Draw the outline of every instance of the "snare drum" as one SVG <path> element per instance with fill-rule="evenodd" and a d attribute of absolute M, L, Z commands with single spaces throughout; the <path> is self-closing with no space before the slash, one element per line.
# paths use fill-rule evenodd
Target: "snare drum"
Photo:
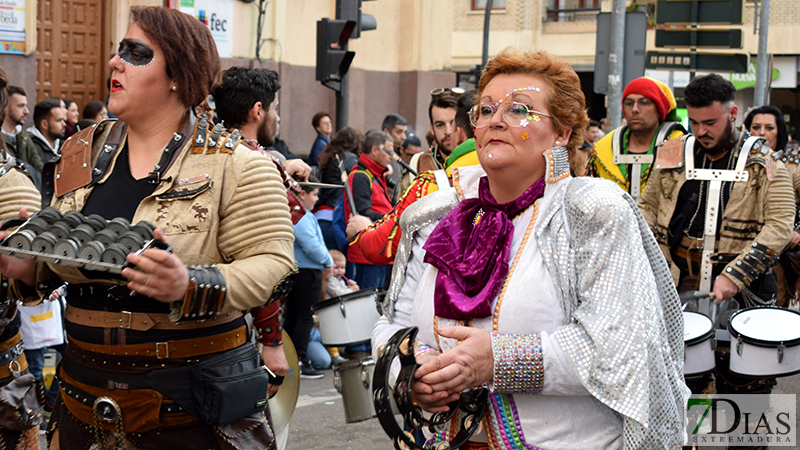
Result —
<path fill-rule="evenodd" d="M 318 317 L 322 344 L 326 346 L 348 346 L 366 343 L 370 342 L 373 326 L 380 316 L 377 305 L 382 301 L 384 293 L 380 288 L 370 288 L 342 296 L 329 299 L 312 306 L 312 310 Z"/>
<path fill-rule="evenodd" d="M 373 403 L 371 386 L 375 365 L 371 356 L 358 360 L 351 360 L 334 366 L 334 384 L 336 388 L 342 394 L 346 423 L 352 423 L 366 420 L 376 416 L 375 408 Z"/>
<path fill-rule="evenodd" d="M 792 375 L 800 372 L 800 312 L 774 307 L 755 307 L 738 311 L 731 316 L 728 328 L 731 334 L 730 371 L 738 375 L 757 377 L 775 377 Z"/>
<path fill-rule="evenodd" d="M 683 311 L 684 325 L 684 375 L 701 375 L 713 371 L 715 367 L 715 357 L 714 352 L 716 345 L 715 333 L 711 319 L 704 315 L 696 312 Z"/>

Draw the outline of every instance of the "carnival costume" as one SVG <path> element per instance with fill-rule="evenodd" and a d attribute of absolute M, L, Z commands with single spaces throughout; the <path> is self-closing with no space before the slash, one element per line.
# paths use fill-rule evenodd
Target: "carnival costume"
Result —
<path fill-rule="evenodd" d="M 790 239 L 795 211 L 794 198 L 789 175 L 783 163 L 773 158 L 764 138 L 751 137 L 748 131 L 733 133 L 731 147 L 725 156 L 712 163 L 692 135 L 686 137 L 685 147 L 679 153 L 679 163 L 671 168 L 655 169 L 639 204 L 642 214 L 670 264 L 675 283 L 680 291 L 692 291 L 708 294 L 712 286 L 710 281 L 724 275 L 738 287 L 738 294 L 734 297 L 742 308 L 774 304 L 776 291 L 771 268 Z M 727 351 L 717 347 L 716 387 L 717 393 L 770 393 L 775 379 L 742 378 L 729 372 Z M 708 392 L 711 375 L 686 379 L 694 393 Z M 704 227 L 707 220 L 714 220 L 716 227 Z M 711 267 L 707 271 L 702 268 L 703 260 Z M 714 234 L 704 233 L 706 229 L 714 230 Z"/>
<path fill-rule="evenodd" d="M 634 199 L 638 200 L 647 183 L 657 149 L 670 140 L 678 138 L 683 135 L 685 130 L 679 123 L 679 118 L 676 113 L 676 101 L 669 87 L 657 80 L 647 77 L 640 77 L 629 83 L 623 93 L 623 99 L 632 94 L 642 95 L 654 102 L 659 114 L 659 124 L 658 129 L 646 153 L 629 153 L 628 143 L 631 132 L 626 125 L 613 130 L 597 142 L 588 163 L 587 175 L 611 180 L 631 195 Z"/>
<path fill-rule="evenodd" d="M 682 321 L 679 302 L 662 255 L 630 197 L 608 181 L 570 177 L 567 150 L 561 147 L 545 151 L 546 175 L 513 202 L 498 206 L 491 197 L 482 167 L 454 168 L 452 188 L 438 191 L 411 205 L 400 219 L 403 233 L 383 314 L 373 330 L 373 353 L 397 330 L 411 325 L 419 328 L 417 355 L 454 348 L 456 341 L 437 335 L 436 328 L 464 324 L 491 332 L 495 368 L 482 433 L 471 439 L 487 441 L 495 449 L 679 448 L 684 441 L 684 408 L 688 393 L 682 379 L 683 360 Z M 487 256 L 473 249 L 447 256 L 447 235 L 471 234 L 470 227 L 482 228 L 490 248 L 503 248 L 496 263 L 487 264 L 488 280 L 464 277 L 465 291 L 459 293 L 458 284 L 441 263 L 455 257 L 453 267 L 464 267 Z M 427 445 L 449 438 L 436 433 Z M 497 232 L 498 221 L 505 231 Z"/>
<path fill-rule="evenodd" d="M 780 259 L 780 263 L 774 266 L 778 290 L 778 300 L 777 305 L 783 307 L 790 307 L 796 305 L 798 300 L 797 284 L 800 279 L 800 248 L 796 247 L 792 249 L 787 247 Z M 783 162 L 791 178 L 794 191 L 797 214 L 794 220 L 794 232 L 800 232 L 800 149 L 784 149 L 775 151 L 770 155 L 774 160 Z"/>
<path fill-rule="evenodd" d="M 21 321 L 17 309 L 17 293 L 9 289 L 9 281 L 0 273 L 0 450 L 23 449 L 39 449 L 38 426 L 42 419 L 43 398 L 38 384 L 29 373 L 20 332 Z M 25 208 L 30 215 L 40 208 L 41 197 L 24 168 L 19 166 L 15 158 L 11 157 L 4 161 L 0 161 L 0 222 L 18 217 L 20 208 Z M 30 396 L 21 397 L 21 394 L 30 390 Z M 10 402 L 16 396 L 19 401 Z"/>
<path fill-rule="evenodd" d="M 438 190 L 440 185 L 448 187 L 451 185 L 449 178 L 452 174 L 452 167 L 461 167 L 479 164 L 475 150 L 475 140 L 471 138 L 459 145 L 447 159 L 445 170 L 423 172 L 417 176 L 405 191 L 392 211 L 376 222 L 360 232 L 350 241 L 349 245 L 358 245 L 363 256 L 373 264 L 388 264 L 393 261 L 402 235 L 402 231 L 399 226 L 400 218 L 406 208 L 421 198 Z"/>
<path fill-rule="evenodd" d="M 188 120 L 162 152 L 163 158 L 147 178 L 152 188 L 140 198 L 105 187 L 118 185 L 114 179 L 127 169 L 126 124 L 110 119 L 70 137 L 62 150 L 62 157 L 46 179 L 56 191 L 51 204 L 61 211 L 97 211 L 98 207 L 115 208 L 108 201 L 136 201 L 132 222 L 146 219 L 165 232 L 174 253 L 189 267 L 189 291 L 184 300 L 166 304 L 137 294 L 126 287 L 126 281 L 53 264 L 38 264 L 35 290 L 14 282 L 34 304 L 55 285 L 68 281 L 66 323 L 69 343 L 58 374 L 63 386 L 51 419 L 47 439 L 60 448 L 164 448 L 185 446 L 188 438 L 199 448 L 249 449 L 272 447 L 274 436 L 263 404 L 255 405 L 263 410 L 244 417 L 214 417 L 225 410 L 215 403 L 198 405 L 186 400 L 199 392 L 184 389 L 221 381 L 211 373 L 193 371 L 214 361 L 240 355 L 257 356 L 244 312 L 285 295 L 284 281 L 294 269 L 292 229 L 285 191 L 273 162 L 240 144 L 239 134 L 211 128 L 202 117 L 192 126 Z M 230 361 L 212 365 L 211 369 L 236 365 Z M 78 179 L 86 167 L 88 181 Z M 217 400 L 225 401 L 227 393 Z"/>

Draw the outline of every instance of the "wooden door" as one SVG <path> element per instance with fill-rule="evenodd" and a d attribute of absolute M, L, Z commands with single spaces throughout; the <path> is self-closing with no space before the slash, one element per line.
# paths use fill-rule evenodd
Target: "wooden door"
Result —
<path fill-rule="evenodd" d="M 110 49 L 103 42 L 110 42 L 109 20 L 110 16 L 110 0 L 38 0 L 37 21 L 38 44 L 37 49 L 37 102 L 51 96 L 73 99 L 77 102 L 80 112 L 88 102 L 95 100 L 105 101 L 108 93 L 107 80 L 109 73 L 107 62 L 110 56 Z"/>

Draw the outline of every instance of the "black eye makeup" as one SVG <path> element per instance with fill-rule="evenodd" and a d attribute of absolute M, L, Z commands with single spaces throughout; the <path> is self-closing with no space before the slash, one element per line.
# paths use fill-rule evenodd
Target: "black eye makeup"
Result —
<path fill-rule="evenodd" d="M 119 43 L 118 55 L 122 61 L 132 66 L 140 67 L 148 65 L 154 60 L 154 51 L 148 46 L 141 41 L 129 39 L 124 39 Z"/>

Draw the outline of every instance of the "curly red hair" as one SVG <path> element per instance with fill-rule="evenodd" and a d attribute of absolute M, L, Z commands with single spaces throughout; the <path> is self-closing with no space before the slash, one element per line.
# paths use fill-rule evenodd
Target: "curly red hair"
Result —
<path fill-rule="evenodd" d="M 571 128 L 572 132 L 566 147 L 571 155 L 582 145 L 584 131 L 587 127 L 589 120 L 585 106 L 585 97 L 580 87 L 581 83 L 579 78 L 566 61 L 545 51 L 524 51 L 512 47 L 508 47 L 489 61 L 483 71 L 479 85 L 477 98 L 481 98 L 487 85 L 495 76 L 503 74 L 523 74 L 536 75 L 542 77 L 549 88 L 546 97 L 548 111 L 552 118 L 555 130 L 559 133 Z"/>

